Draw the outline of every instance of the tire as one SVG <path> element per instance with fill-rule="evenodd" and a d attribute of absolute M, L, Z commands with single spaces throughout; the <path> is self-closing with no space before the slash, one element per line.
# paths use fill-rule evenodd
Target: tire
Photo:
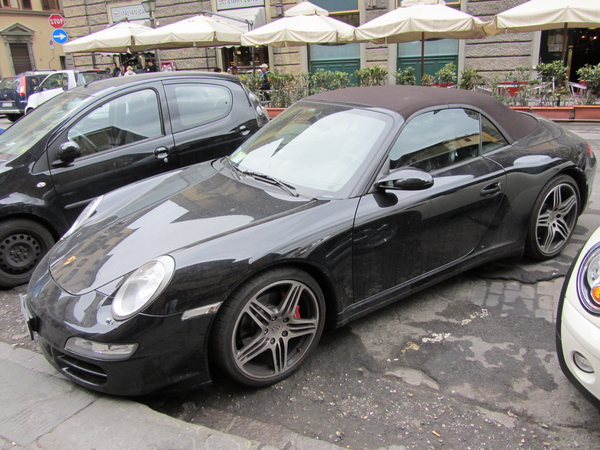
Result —
<path fill-rule="evenodd" d="M 525 253 L 528 257 L 538 260 L 548 260 L 559 254 L 566 246 L 576 226 L 580 207 L 580 196 L 579 189 L 575 181 L 570 176 L 562 175 L 551 180 L 543 189 L 534 204 L 532 216 L 530 218 L 526 242 Z"/>
<path fill-rule="evenodd" d="M 319 286 L 312 277 L 301 271 L 289 268 L 273 269 L 250 280 L 240 288 L 221 306 L 213 327 L 211 344 L 214 361 L 234 379 L 244 385 L 255 387 L 268 386 L 289 376 L 298 369 L 317 344 L 323 330 L 325 315 L 325 306 L 323 294 Z"/>
<path fill-rule="evenodd" d="M 22 117 L 22 114 L 5 114 L 6 118 L 11 122 L 15 122 L 17 120 L 21 117 Z"/>
<path fill-rule="evenodd" d="M 0 222 L 0 287 L 14 287 L 28 282 L 35 267 L 55 242 L 51 233 L 41 225 L 33 221 L 24 219 L 13 219 Z"/>

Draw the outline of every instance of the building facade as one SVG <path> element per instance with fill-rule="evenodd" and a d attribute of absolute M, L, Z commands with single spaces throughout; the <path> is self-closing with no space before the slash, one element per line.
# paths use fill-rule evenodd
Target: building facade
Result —
<path fill-rule="evenodd" d="M 64 68 L 66 64 L 62 46 L 53 40 L 53 32 L 57 29 L 49 23 L 49 17 L 53 14 L 63 14 L 62 6 L 59 0 L 0 0 L 0 40 L 4 51 L 0 53 L 0 77 L 13 76 L 24 71 L 58 69 Z"/>
<path fill-rule="evenodd" d="M 393 83 L 392 72 L 412 66 L 420 73 L 421 44 L 416 42 L 402 44 L 380 45 L 369 43 L 275 48 L 266 46 L 253 48 L 243 47 L 175 49 L 136 55 L 75 54 L 71 63 L 78 68 L 103 68 L 114 62 L 128 62 L 143 68 L 145 58 L 155 59 L 174 69 L 212 70 L 216 67 L 226 69 L 232 66 L 238 67 L 241 73 L 249 71 L 263 63 L 269 64 L 270 70 L 285 73 L 313 72 L 320 68 L 351 73 L 360 68 L 378 66 L 386 68 Z M 471 40 L 440 39 L 427 41 L 425 47 L 425 73 L 433 74 L 450 61 L 457 66 L 459 75 L 465 68 L 475 68 L 488 79 L 505 74 L 520 66 L 533 67 L 540 63 L 559 59 L 562 40 L 561 29 L 542 32 L 510 33 Z M 166 25 L 206 11 L 213 12 L 244 30 L 254 28 L 281 17 L 284 11 L 297 4 L 297 0 L 156 0 L 155 26 Z M 150 16 L 143 9 L 139 0 L 63 0 L 69 35 L 74 38 L 90 34 L 126 17 L 130 20 L 139 20 L 149 25 Z M 401 5 L 399 0 L 311 0 L 316 4 L 328 10 L 331 16 L 357 27 Z M 568 61 L 573 65 L 571 80 L 575 75 L 576 69 L 587 63 L 600 64 L 600 34 L 597 30 L 577 29 L 569 31 Z M 489 20 L 496 14 L 525 2 L 525 0 L 446 0 L 447 5 L 476 16 L 483 20 Z"/>

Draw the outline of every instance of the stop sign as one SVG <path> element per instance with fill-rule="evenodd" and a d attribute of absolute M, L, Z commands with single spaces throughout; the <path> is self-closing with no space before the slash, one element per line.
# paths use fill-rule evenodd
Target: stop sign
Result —
<path fill-rule="evenodd" d="M 65 20 L 63 16 L 59 14 L 51 14 L 48 19 L 51 26 L 58 29 L 62 28 L 64 26 Z"/>

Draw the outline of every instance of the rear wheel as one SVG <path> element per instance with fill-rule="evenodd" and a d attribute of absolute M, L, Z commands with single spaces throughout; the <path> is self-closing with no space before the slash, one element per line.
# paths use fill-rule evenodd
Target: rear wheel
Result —
<path fill-rule="evenodd" d="M 550 181 L 543 189 L 535 203 L 529 226 L 526 245 L 526 255 L 536 260 L 547 260 L 557 255 L 564 249 L 576 226 L 580 205 L 580 196 L 577 184 L 570 176 L 562 175 Z"/>
<path fill-rule="evenodd" d="M 14 287 L 28 282 L 35 267 L 52 246 L 54 242 L 53 237 L 49 231 L 41 225 L 33 221 L 24 219 L 12 219 L 0 222 L 0 286 L 7 287 Z"/>
<path fill-rule="evenodd" d="M 213 326 L 212 339 L 213 356 L 218 365 L 237 381 L 245 385 L 258 387 L 270 385 L 287 377 L 297 370 L 316 345 L 321 335 L 324 324 L 324 299 L 320 287 L 309 275 L 299 270 L 286 268 L 269 271 L 249 281 L 234 293 L 227 302 L 223 304 Z"/>
<path fill-rule="evenodd" d="M 22 115 L 20 114 L 5 114 L 6 118 L 11 122 L 14 122 L 19 119 Z"/>

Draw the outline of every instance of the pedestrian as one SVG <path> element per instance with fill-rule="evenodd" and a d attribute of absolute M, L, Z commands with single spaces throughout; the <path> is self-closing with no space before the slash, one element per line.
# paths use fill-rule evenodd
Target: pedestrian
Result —
<path fill-rule="evenodd" d="M 126 71 L 126 69 L 125 65 L 121 65 L 118 72 L 117 77 L 121 77 L 125 75 Z"/>
<path fill-rule="evenodd" d="M 269 77 L 270 73 L 268 69 L 269 66 L 265 63 L 260 65 L 260 69 L 261 73 L 260 72 L 261 84 L 261 91 L 263 96 L 266 101 L 270 101 L 270 96 L 269 92 L 271 88 Z"/>
<path fill-rule="evenodd" d="M 223 70 L 219 67 L 214 67 L 213 72 L 217 73 L 221 73 L 222 71 Z"/>
<path fill-rule="evenodd" d="M 231 69 L 231 74 L 234 75 L 238 75 L 238 70 L 237 66 L 232 66 Z"/>
<path fill-rule="evenodd" d="M 131 76 L 136 74 L 137 73 L 133 70 L 132 66 L 127 66 L 127 69 L 124 75 L 125 76 Z"/>
<path fill-rule="evenodd" d="M 111 73 L 113 77 L 118 77 L 120 73 L 120 70 L 116 63 L 113 62 L 111 68 L 112 66 Z"/>
<path fill-rule="evenodd" d="M 153 72 L 157 72 L 157 68 L 155 65 L 153 60 L 149 60 L 147 61 L 146 62 L 146 66 L 144 70 L 144 72 L 150 73 Z"/>

